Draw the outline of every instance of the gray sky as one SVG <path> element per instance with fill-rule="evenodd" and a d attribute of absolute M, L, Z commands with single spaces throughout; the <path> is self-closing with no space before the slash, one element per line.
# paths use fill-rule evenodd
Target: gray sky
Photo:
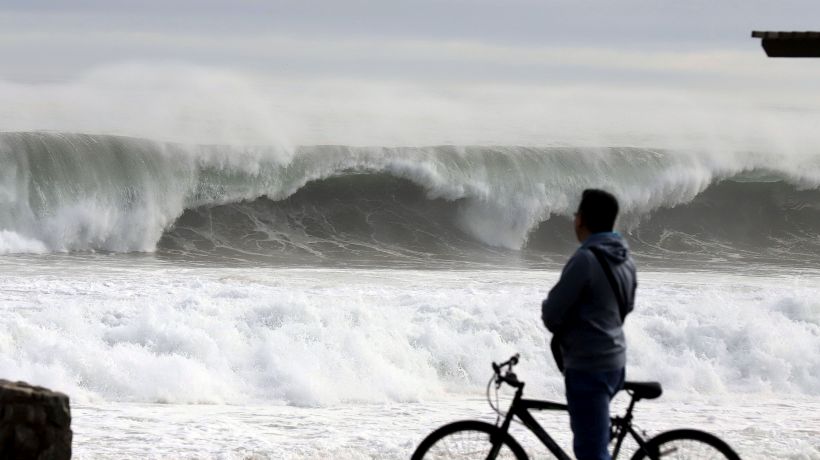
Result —
<path fill-rule="evenodd" d="M 375 0 L 228 1 L 196 0 L 157 1 L 85 0 L 66 1 L 4 0 L 0 5 L 0 51 L 4 56 L 0 77 L 22 81 L 58 81 L 98 65 L 130 60 L 169 60 L 240 69 L 274 75 L 296 75 L 373 76 L 389 78 L 424 78 L 535 79 L 549 66 L 549 59 L 495 66 L 478 56 L 463 55 L 459 58 L 410 45 L 465 44 L 498 47 L 511 50 L 590 48 L 618 51 L 673 52 L 697 52 L 723 50 L 759 52 L 758 41 L 748 37 L 751 29 L 810 29 L 820 27 L 820 3 L 808 0 L 646 1 L 419 0 L 407 1 Z M 567 77 L 584 78 L 583 65 L 559 67 Z"/>
<path fill-rule="evenodd" d="M 39 129 L 111 133 L 196 142 L 257 142 L 384 144 L 476 143 L 552 144 L 560 143 L 677 145 L 693 139 L 719 146 L 728 143 L 746 149 L 760 145 L 760 137 L 814 145 L 820 112 L 820 60 L 768 60 L 750 30 L 820 30 L 820 2 L 812 0 L 642 1 L 427 0 L 171 1 L 76 0 L 72 1 L 1 0 L 0 15 L 0 131 Z"/>

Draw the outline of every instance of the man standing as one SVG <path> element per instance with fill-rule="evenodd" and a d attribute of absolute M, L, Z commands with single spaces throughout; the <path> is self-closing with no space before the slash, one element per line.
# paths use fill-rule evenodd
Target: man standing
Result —
<path fill-rule="evenodd" d="M 566 393 L 572 431 L 574 452 L 577 460 L 609 460 L 608 446 L 610 432 L 609 403 L 613 396 L 622 388 L 625 376 L 626 350 L 625 336 L 622 328 L 624 317 L 633 309 L 636 286 L 635 266 L 625 241 L 613 230 L 619 207 L 615 196 L 601 190 L 589 189 L 584 191 L 574 222 L 576 236 L 581 245 L 565 266 L 559 280 L 542 304 L 542 319 L 548 330 L 553 333 L 553 353 L 559 368 L 564 372 Z"/>

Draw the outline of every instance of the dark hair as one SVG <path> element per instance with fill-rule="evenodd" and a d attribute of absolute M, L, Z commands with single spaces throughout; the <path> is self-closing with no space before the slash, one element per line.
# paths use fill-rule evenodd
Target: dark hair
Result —
<path fill-rule="evenodd" d="M 605 191 L 597 189 L 587 189 L 583 191 L 581 202 L 577 211 L 581 217 L 583 225 L 592 233 L 605 232 L 612 231 L 619 209 L 618 201 L 613 195 Z"/>

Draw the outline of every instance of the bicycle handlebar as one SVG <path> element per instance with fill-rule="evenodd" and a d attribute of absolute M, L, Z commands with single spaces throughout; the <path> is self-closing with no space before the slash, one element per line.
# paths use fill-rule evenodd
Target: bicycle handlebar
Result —
<path fill-rule="evenodd" d="M 499 367 L 510 366 L 510 368 L 513 366 L 517 365 L 520 357 L 520 354 L 516 353 L 516 354 L 512 356 L 506 361 L 505 362 L 498 365 Z"/>
<path fill-rule="evenodd" d="M 495 375 L 496 384 L 498 385 L 502 382 L 506 383 L 516 388 L 522 388 L 525 383 L 518 380 L 516 374 L 512 372 L 513 366 L 517 365 L 521 354 L 515 354 L 508 360 L 500 364 L 493 362 L 492 365 Z M 503 367 L 508 367 L 505 373 Z"/>

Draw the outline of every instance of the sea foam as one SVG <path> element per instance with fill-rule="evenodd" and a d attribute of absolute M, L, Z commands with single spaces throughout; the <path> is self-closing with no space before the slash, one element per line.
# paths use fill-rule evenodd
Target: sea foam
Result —
<path fill-rule="evenodd" d="M 548 354 L 548 335 L 540 321 L 540 303 L 557 273 L 537 271 L 502 271 L 322 270 L 171 268 L 131 261 L 127 266 L 109 261 L 93 269 L 80 269 L 67 273 L 57 265 L 30 264 L 2 277 L 2 326 L 0 336 L 0 373 L 67 391 L 76 402 L 98 401 L 249 404 L 262 402 L 320 406 L 349 402 L 373 402 L 437 400 L 451 393 L 479 395 L 491 373 L 489 363 L 519 352 L 523 355 L 519 373 L 531 394 L 560 398 L 563 382 Z M 762 276 L 669 273 L 643 273 L 636 309 L 627 322 L 629 378 L 660 380 L 673 397 L 717 397 L 728 394 L 786 394 L 816 396 L 820 383 L 820 331 L 817 283 L 813 276 L 795 276 L 786 284 Z"/>

